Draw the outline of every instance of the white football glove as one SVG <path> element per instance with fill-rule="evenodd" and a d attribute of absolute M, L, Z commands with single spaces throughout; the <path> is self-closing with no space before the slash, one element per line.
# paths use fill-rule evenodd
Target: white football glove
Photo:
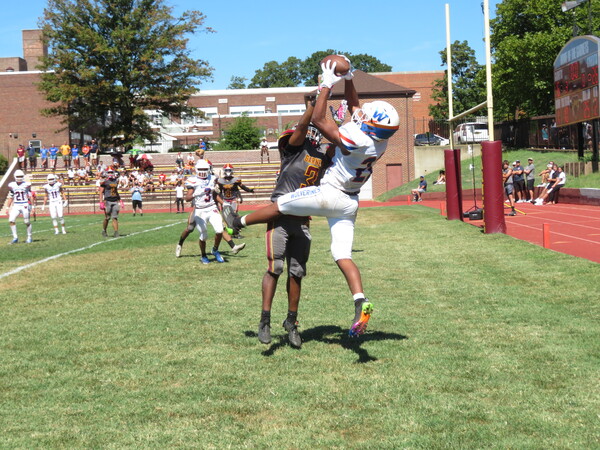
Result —
<path fill-rule="evenodd" d="M 353 79 L 354 76 L 353 73 L 355 69 L 352 64 L 348 57 L 345 56 L 340 54 L 339 56 L 343 57 L 348 63 L 349 65 L 349 69 L 348 71 L 342 78 L 349 81 Z"/>
<path fill-rule="evenodd" d="M 336 64 L 335 62 L 328 61 L 325 63 L 321 64 L 322 73 L 322 77 L 320 85 L 321 89 L 322 88 L 326 87 L 330 89 L 342 78 L 335 74 L 335 70 Z"/>
<path fill-rule="evenodd" d="M 67 207 L 68 205 L 68 201 L 66 200 L 64 200 L 63 205 L 63 207 Z"/>
<path fill-rule="evenodd" d="M 45 204 L 43 204 L 41 210 L 42 212 L 45 211 Z"/>

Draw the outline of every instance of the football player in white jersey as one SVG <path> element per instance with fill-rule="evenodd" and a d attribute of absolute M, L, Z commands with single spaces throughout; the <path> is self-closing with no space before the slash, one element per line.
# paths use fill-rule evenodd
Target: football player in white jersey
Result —
<path fill-rule="evenodd" d="M 217 208 L 216 202 L 222 202 L 216 191 L 216 177 L 212 175 L 210 163 L 206 160 L 200 158 L 195 165 L 196 175 L 188 178 L 185 186 L 187 190 L 185 198 L 186 201 L 192 202 L 194 209 L 188 222 L 188 227 L 182 234 L 180 241 L 176 249 L 176 256 L 180 256 L 182 243 L 195 226 L 200 235 L 199 242 L 201 253 L 201 261 L 204 265 L 210 263 L 206 251 L 207 227 L 207 223 L 210 223 L 215 232 L 214 245 L 211 252 L 217 262 L 221 263 L 226 262 L 218 250 L 220 243 L 224 236 L 222 220 L 219 212 Z M 245 243 L 238 246 L 233 245 L 231 238 L 228 234 L 225 238 L 235 254 L 245 247 Z"/>
<path fill-rule="evenodd" d="M 66 196 L 62 188 L 62 183 L 58 182 L 55 174 L 49 174 L 47 177 L 47 184 L 43 185 L 44 193 L 44 198 L 42 206 L 42 210 L 44 210 L 47 202 L 49 205 L 49 210 L 53 225 L 55 234 L 59 234 L 58 222 L 60 222 L 62 230 L 62 234 L 66 234 L 65 222 L 64 220 L 63 207 L 67 205 L 67 201 Z"/>
<path fill-rule="evenodd" d="M 26 243 L 32 243 L 32 225 L 30 221 L 30 207 L 33 200 L 31 188 L 31 183 L 25 181 L 25 173 L 21 170 L 16 170 L 14 174 L 14 181 L 9 183 L 9 192 L 7 200 L 7 208 L 9 224 L 13 237 L 11 244 L 17 244 L 18 238 L 16 224 L 16 219 L 19 215 L 23 215 L 23 221 L 27 228 L 27 236 Z"/>
<path fill-rule="evenodd" d="M 243 226 L 267 222 L 282 214 L 301 216 L 324 216 L 328 218 L 331 234 L 331 250 L 333 258 L 344 275 L 354 299 L 355 309 L 355 316 L 349 332 L 350 336 L 358 336 L 364 332 L 374 306 L 364 295 L 360 271 L 352 259 L 352 248 L 355 222 L 358 208 L 358 195 L 361 188 L 372 174 L 374 164 L 385 152 L 388 139 L 399 129 L 399 116 L 393 106 L 384 101 L 376 101 L 364 104 L 361 109 L 357 93 L 354 87 L 352 69 L 345 76 L 345 96 L 352 120 L 338 128 L 334 120 L 326 117 L 327 103 L 333 85 L 343 78 L 335 74 L 335 63 L 328 62 L 322 65 L 322 80 L 320 84 L 320 91 L 313 113 L 311 121 L 327 139 L 336 146 L 335 154 L 332 165 L 326 171 L 321 181 L 321 185 L 302 188 L 278 198 L 277 202 L 242 217 L 228 217 L 228 225 L 237 231 Z"/>

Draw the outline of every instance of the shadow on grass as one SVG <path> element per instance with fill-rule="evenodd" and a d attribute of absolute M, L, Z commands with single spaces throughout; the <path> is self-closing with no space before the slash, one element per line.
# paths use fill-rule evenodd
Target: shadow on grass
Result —
<path fill-rule="evenodd" d="M 339 345 L 343 348 L 355 352 L 358 356 L 356 363 L 367 363 L 378 359 L 370 354 L 367 350 L 361 347 L 364 342 L 388 340 L 403 340 L 409 337 L 400 334 L 375 331 L 371 332 L 367 331 L 364 335 L 356 338 L 352 338 L 348 336 L 348 329 L 343 329 L 339 326 L 325 325 L 304 330 L 300 334 L 304 345 L 312 341 L 316 341 L 331 344 Z M 287 335 L 278 336 L 278 342 L 272 343 L 267 350 L 261 352 L 265 356 L 272 356 L 279 349 L 289 345 Z M 257 332 L 246 331 L 245 336 L 253 338 L 257 338 Z"/>

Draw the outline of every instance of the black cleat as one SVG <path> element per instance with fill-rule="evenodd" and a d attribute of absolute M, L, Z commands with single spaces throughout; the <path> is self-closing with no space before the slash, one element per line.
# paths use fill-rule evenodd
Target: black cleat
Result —
<path fill-rule="evenodd" d="M 271 342 L 270 323 L 268 322 L 262 322 L 262 320 L 259 324 L 258 331 L 258 338 L 260 342 L 264 344 L 268 344 Z"/>
<path fill-rule="evenodd" d="M 298 326 L 298 322 L 292 323 L 286 319 L 283 323 L 283 327 L 288 333 L 288 338 L 290 345 L 294 348 L 301 348 L 302 344 L 302 341 L 297 328 Z"/>

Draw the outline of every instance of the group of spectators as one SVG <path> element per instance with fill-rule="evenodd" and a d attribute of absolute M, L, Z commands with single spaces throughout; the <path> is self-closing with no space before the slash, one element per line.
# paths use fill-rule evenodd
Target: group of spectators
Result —
<path fill-rule="evenodd" d="M 88 169 L 97 165 L 99 156 L 99 147 L 95 139 L 94 139 L 79 148 L 77 144 L 70 145 L 66 142 L 59 147 L 53 144 L 48 147 L 42 146 L 39 150 L 40 170 L 50 170 L 55 171 L 58 167 L 58 160 L 62 158 L 64 170 L 72 169 L 76 171 L 81 168 Z M 29 171 L 35 171 L 38 167 L 38 151 L 30 145 L 26 148 L 21 143 L 17 150 L 18 169 L 26 171 L 29 165 Z"/>
<path fill-rule="evenodd" d="M 535 167 L 533 158 L 528 158 L 528 164 L 523 167 L 518 159 L 512 163 L 512 167 L 508 160 L 503 160 L 503 167 L 502 171 L 506 196 L 511 208 L 510 216 L 516 215 L 515 207 L 515 203 L 521 203 L 530 202 L 539 206 L 546 204 L 555 204 L 558 200 L 558 194 L 560 190 L 566 183 L 566 174 L 563 167 L 558 165 L 552 161 L 548 163 L 545 169 L 537 174 L 542 177 L 541 182 L 538 186 L 539 192 L 536 199 L 535 190 Z"/>

